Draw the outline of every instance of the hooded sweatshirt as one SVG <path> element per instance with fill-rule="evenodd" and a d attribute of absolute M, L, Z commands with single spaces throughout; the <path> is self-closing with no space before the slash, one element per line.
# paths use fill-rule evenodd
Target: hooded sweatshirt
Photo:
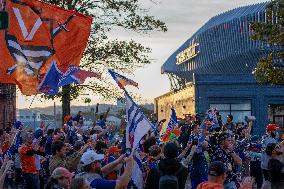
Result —
<path fill-rule="evenodd" d="M 145 189 L 155 189 L 159 188 L 159 179 L 162 175 L 173 175 L 177 173 L 178 182 L 179 188 L 184 189 L 187 178 L 188 172 L 186 168 L 179 162 L 175 159 L 164 159 L 159 162 L 158 167 L 151 169 L 146 180 Z M 180 167 L 182 169 L 179 171 Z M 158 170 L 159 168 L 159 172 Z"/>

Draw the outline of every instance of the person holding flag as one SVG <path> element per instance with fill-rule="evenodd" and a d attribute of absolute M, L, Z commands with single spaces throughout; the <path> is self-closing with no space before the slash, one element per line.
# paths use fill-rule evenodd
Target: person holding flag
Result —
<path fill-rule="evenodd" d="M 146 117 L 124 88 L 127 85 L 132 85 L 138 87 L 137 83 L 109 69 L 110 74 L 117 83 L 120 88 L 124 90 L 126 102 L 127 127 L 126 128 L 126 145 L 127 151 L 131 152 L 131 155 L 133 155 L 134 162 L 132 176 L 132 183 L 139 189 L 143 189 L 144 181 L 143 177 L 144 175 L 144 171 L 142 161 L 142 151 L 140 143 L 141 143 L 143 137 L 147 134 L 149 130 L 154 129 L 154 126 Z"/>

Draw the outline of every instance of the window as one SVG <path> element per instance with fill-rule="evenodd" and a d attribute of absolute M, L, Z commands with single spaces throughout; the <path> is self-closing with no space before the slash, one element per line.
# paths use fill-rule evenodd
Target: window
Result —
<path fill-rule="evenodd" d="M 26 116 L 26 119 L 30 119 L 30 116 Z"/>
<path fill-rule="evenodd" d="M 251 116 L 251 103 L 234 103 L 236 104 L 231 103 L 227 103 L 225 104 L 210 104 L 210 108 L 216 108 L 220 113 L 223 123 L 226 123 L 226 119 L 229 114 L 233 115 L 233 122 L 244 122 L 245 120 L 245 116 Z"/>
<path fill-rule="evenodd" d="M 22 118 L 23 120 L 24 116 L 19 116 L 21 120 Z"/>

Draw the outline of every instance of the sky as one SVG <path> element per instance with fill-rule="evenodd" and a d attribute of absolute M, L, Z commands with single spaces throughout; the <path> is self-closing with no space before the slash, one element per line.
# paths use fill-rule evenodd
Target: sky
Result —
<path fill-rule="evenodd" d="M 168 31 L 164 33 L 160 32 L 156 32 L 149 34 L 138 34 L 130 32 L 117 30 L 110 33 L 111 37 L 121 40 L 128 40 L 132 39 L 152 49 L 152 53 L 150 54 L 150 58 L 153 59 L 152 64 L 146 66 L 137 70 L 131 75 L 128 77 L 139 83 L 139 89 L 130 88 L 130 90 L 138 94 L 142 97 L 144 102 L 153 103 L 154 98 L 170 91 L 170 84 L 167 76 L 161 74 L 161 66 L 173 52 L 174 52 L 201 27 L 212 17 L 226 11 L 242 6 L 258 3 L 265 2 L 265 0 L 150 0 L 142 0 L 141 2 L 143 7 L 150 9 L 150 13 L 157 18 L 165 22 L 168 28 Z M 32 101 L 33 97 L 26 97 L 18 93 L 17 98 L 17 107 L 20 108 L 53 106 L 53 101 L 44 101 L 37 97 Z M 93 103 L 98 102 L 102 103 L 103 101 L 94 97 L 90 97 L 93 99 Z M 75 101 L 70 104 L 73 105 L 79 105 L 83 104 L 79 100 Z M 56 105 L 60 105 L 60 101 L 56 101 Z"/>

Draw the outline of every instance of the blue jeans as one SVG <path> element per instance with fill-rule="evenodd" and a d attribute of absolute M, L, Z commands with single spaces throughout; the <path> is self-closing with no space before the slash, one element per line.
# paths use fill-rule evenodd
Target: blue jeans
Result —
<path fill-rule="evenodd" d="M 198 185 L 199 184 L 205 181 L 208 181 L 208 177 L 206 176 L 201 176 L 198 178 L 191 178 L 191 189 L 196 189 Z"/>
<path fill-rule="evenodd" d="M 24 176 L 25 184 L 25 186 L 26 184 L 25 189 L 39 189 L 39 179 L 37 174 L 25 173 L 22 175 Z"/>

